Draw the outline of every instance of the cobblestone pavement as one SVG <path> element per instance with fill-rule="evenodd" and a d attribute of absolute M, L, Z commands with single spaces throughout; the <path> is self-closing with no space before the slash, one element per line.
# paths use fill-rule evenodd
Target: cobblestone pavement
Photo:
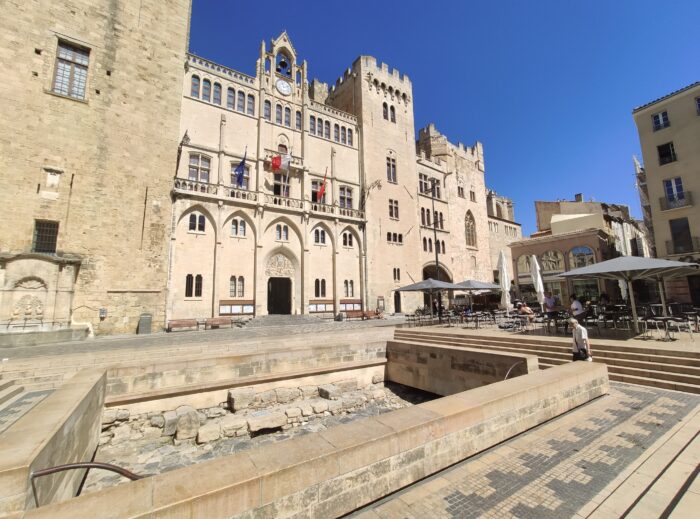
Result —
<path fill-rule="evenodd" d="M 273 433 L 260 435 L 253 437 L 248 436 L 222 439 L 198 446 L 193 440 L 185 440 L 175 446 L 170 438 L 128 441 L 120 444 L 100 447 L 94 460 L 115 464 L 138 474 L 156 474 L 256 447 L 284 440 L 292 437 L 321 431 L 337 425 L 348 423 L 365 417 L 374 416 L 434 399 L 436 395 L 395 383 L 386 383 L 386 397 L 354 412 L 315 417 L 311 416 L 309 421 L 297 427 Z M 119 476 L 109 472 L 94 470 L 89 473 L 83 492 L 86 493 L 127 481 Z"/>
<path fill-rule="evenodd" d="M 364 519 L 375 518 L 456 518 L 463 519 L 487 517 L 498 518 L 535 518 L 539 519 L 572 517 L 626 467 L 637 459 L 660 437 L 700 405 L 700 395 L 696 395 L 612 382 L 609 394 L 484 452 L 353 514 Z"/>
<path fill-rule="evenodd" d="M 256 328 L 229 328 L 212 330 L 165 332 L 143 335 L 114 336 L 45 345 L 26 347 L 0 348 L 0 358 L 17 359 L 44 356 L 74 354 L 89 352 L 136 349 L 141 350 L 151 348 L 155 349 L 172 346 L 199 345 L 207 343 L 226 342 L 230 341 L 304 334 L 364 329 L 380 326 L 394 326 L 405 321 L 401 318 L 390 318 L 379 320 L 337 322 L 330 320 L 317 323 L 313 322 L 297 325 L 275 326 L 267 326 Z"/>
<path fill-rule="evenodd" d="M 42 391 L 33 391 L 22 394 L 15 400 L 5 407 L 0 410 L 0 434 L 13 423 L 51 393 L 54 391 L 50 390 L 44 390 Z"/>

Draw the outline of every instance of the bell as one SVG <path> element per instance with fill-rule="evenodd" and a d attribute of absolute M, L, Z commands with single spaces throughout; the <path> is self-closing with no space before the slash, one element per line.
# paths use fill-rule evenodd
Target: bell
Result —
<path fill-rule="evenodd" d="M 288 65 L 285 58 L 283 57 L 282 57 L 279 62 L 278 65 L 279 68 L 283 69 L 287 67 Z"/>

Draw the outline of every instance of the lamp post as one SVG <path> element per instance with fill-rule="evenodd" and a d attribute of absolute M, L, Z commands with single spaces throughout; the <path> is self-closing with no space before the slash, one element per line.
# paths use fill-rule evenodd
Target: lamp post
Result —
<path fill-rule="evenodd" d="M 435 258 L 436 280 L 439 281 L 440 279 L 438 254 L 437 225 L 437 214 L 435 211 L 435 205 L 434 203 L 436 195 L 436 189 L 437 179 L 432 178 L 430 179 L 431 185 L 431 202 L 433 217 L 433 228 L 435 252 Z M 442 306 L 441 301 L 441 292 L 438 290 L 438 311 L 439 323 L 442 323 L 441 314 L 441 310 Z"/>

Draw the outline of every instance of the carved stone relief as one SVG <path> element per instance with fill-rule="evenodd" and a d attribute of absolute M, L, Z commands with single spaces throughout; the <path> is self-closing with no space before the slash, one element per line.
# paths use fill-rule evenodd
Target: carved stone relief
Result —
<path fill-rule="evenodd" d="M 270 257 L 267 262 L 265 270 L 265 274 L 270 277 L 294 277 L 294 268 L 290 260 L 284 255 L 279 253 Z"/>
<path fill-rule="evenodd" d="M 34 296 L 26 295 L 14 304 L 12 315 L 12 319 L 43 319 L 43 304 L 41 300 Z"/>

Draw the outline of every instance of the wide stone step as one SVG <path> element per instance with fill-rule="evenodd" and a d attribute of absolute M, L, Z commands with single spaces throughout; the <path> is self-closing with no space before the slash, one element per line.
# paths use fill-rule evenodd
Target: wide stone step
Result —
<path fill-rule="evenodd" d="M 8 386 L 7 385 L 4 389 L 0 389 L 0 405 L 1 405 L 13 398 L 16 395 L 23 392 L 24 389 L 23 386 L 13 384 Z"/>

